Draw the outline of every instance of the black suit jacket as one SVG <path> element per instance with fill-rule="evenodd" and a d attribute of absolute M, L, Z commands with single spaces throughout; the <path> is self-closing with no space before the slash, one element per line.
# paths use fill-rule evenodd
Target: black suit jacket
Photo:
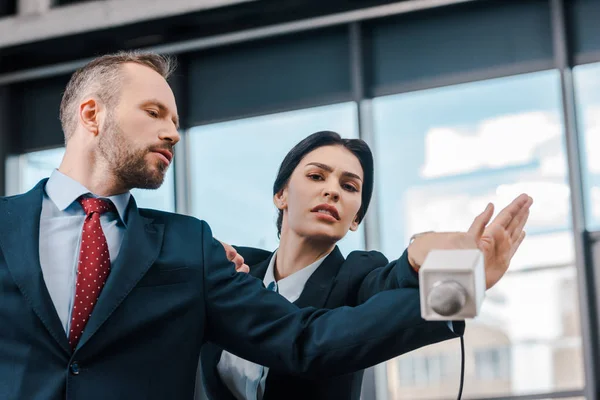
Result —
<path fill-rule="evenodd" d="M 363 306 L 330 311 L 311 308 L 300 309 L 277 294 L 264 288 L 261 281 L 247 274 L 237 273 L 205 222 L 186 216 L 146 209 L 138 209 L 132 197 L 127 209 L 127 226 L 120 252 L 76 349 L 72 351 L 45 284 L 39 257 L 39 230 L 45 179 L 26 194 L 0 199 L 0 400 L 48 400 L 81 399 L 91 400 L 170 399 L 192 399 L 201 344 L 210 341 L 246 359 L 292 375 L 329 376 L 355 371 L 426 344 L 424 338 L 452 336 L 442 324 L 423 324 L 419 322 L 418 300 L 404 291 L 387 291 Z"/>
<path fill-rule="evenodd" d="M 345 261 L 337 246 L 309 278 L 301 295 L 294 303 L 300 307 L 335 308 L 362 304 L 380 291 L 398 288 L 405 288 L 418 298 L 418 282 L 417 275 L 409 265 L 406 251 L 399 260 L 389 263 L 384 255 L 375 251 L 353 251 Z M 263 400 L 294 399 L 327 400 L 360 400 L 363 370 L 356 372 L 320 380 L 298 377 L 276 369 L 270 369 L 267 376 Z M 212 400 L 236 400 L 221 379 L 216 368 L 222 353 L 220 346 L 208 342 L 201 350 L 200 368 L 202 373 L 202 381 L 208 398 Z M 236 248 L 250 266 L 250 274 L 262 280 L 273 254 L 262 250 L 243 247 Z M 447 333 L 429 335 L 426 339 L 427 343 L 434 343 L 454 336 Z M 454 328 L 458 336 L 464 332 L 464 323 L 455 323 Z M 395 355 L 390 350 L 388 359 Z"/>

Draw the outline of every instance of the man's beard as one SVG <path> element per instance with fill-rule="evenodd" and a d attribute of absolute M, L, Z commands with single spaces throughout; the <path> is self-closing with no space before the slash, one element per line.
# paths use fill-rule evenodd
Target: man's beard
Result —
<path fill-rule="evenodd" d="M 115 120 L 109 116 L 99 141 L 99 151 L 102 157 L 106 160 L 108 164 L 119 183 L 128 189 L 136 188 L 147 189 L 157 189 L 162 185 L 168 165 L 159 160 L 152 167 L 145 159 L 146 155 L 153 150 L 164 149 L 170 151 L 173 155 L 173 147 L 169 145 L 155 146 L 151 148 L 139 149 L 135 149 L 125 138 L 125 136 Z"/>

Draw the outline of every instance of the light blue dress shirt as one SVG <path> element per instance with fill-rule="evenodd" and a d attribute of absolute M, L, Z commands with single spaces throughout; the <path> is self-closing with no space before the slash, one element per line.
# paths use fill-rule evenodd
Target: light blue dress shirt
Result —
<path fill-rule="evenodd" d="M 46 286 L 66 334 L 69 330 L 73 301 L 75 293 L 79 249 L 83 225 L 86 216 L 80 204 L 76 201 L 79 196 L 86 194 L 95 197 L 90 191 L 78 182 L 55 169 L 46 183 L 41 212 L 39 236 L 39 251 L 41 268 Z M 111 263 L 117 258 L 126 228 L 126 218 L 125 214 L 130 197 L 130 192 L 108 197 L 116 207 L 118 214 L 113 212 L 104 213 L 100 218 L 102 228 L 106 237 L 108 246 Z"/>
<path fill-rule="evenodd" d="M 239 400 L 262 400 L 264 394 L 268 368 L 251 362 L 234 355 L 226 351 L 223 351 L 217 367 L 218 372 L 223 382 L 234 396 Z M 294 302 L 299 298 L 304 288 L 306 283 L 310 277 L 322 263 L 328 254 L 306 267 L 298 271 L 287 277 L 275 282 L 274 271 L 276 256 L 276 251 L 269 263 L 263 282 L 266 288 L 270 286 L 289 301 Z"/>

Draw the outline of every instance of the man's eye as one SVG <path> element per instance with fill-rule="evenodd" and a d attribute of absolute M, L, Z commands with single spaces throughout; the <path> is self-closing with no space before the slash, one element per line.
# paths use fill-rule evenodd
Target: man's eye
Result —
<path fill-rule="evenodd" d="M 155 111 L 153 110 L 147 110 L 147 112 L 151 117 L 156 118 L 160 115 Z"/>

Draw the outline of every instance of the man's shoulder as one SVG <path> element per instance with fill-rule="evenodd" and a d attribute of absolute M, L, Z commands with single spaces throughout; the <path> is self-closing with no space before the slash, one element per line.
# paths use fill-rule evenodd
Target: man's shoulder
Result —
<path fill-rule="evenodd" d="M 173 228 L 180 229 L 184 228 L 188 229 L 201 230 L 210 229 L 209 224 L 205 221 L 192 216 L 165 211 L 155 209 L 143 208 L 138 209 L 140 216 L 151 219 L 156 223 L 166 225 L 169 229 Z"/>
<path fill-rule="evenodd" d="M 38 182 L 35 186 L 28 190 L 24 192 L 16 194 L 4 196 L 0 196 L 0 203 L 10 201 L 16 200 L 17 201 L 26 199 L 33 195 L 37 195 L 38 192 L 40 194 L 49 178 L 44 178 Z"/>
<path fill-rule="evenodd" d="M 0 196 L 0 202 L 4 202 L 9 201 L 16 199 L 22 198 L 25 195 L 23 194 L 15 194 L 17 195 L 4 196 Z"/>

